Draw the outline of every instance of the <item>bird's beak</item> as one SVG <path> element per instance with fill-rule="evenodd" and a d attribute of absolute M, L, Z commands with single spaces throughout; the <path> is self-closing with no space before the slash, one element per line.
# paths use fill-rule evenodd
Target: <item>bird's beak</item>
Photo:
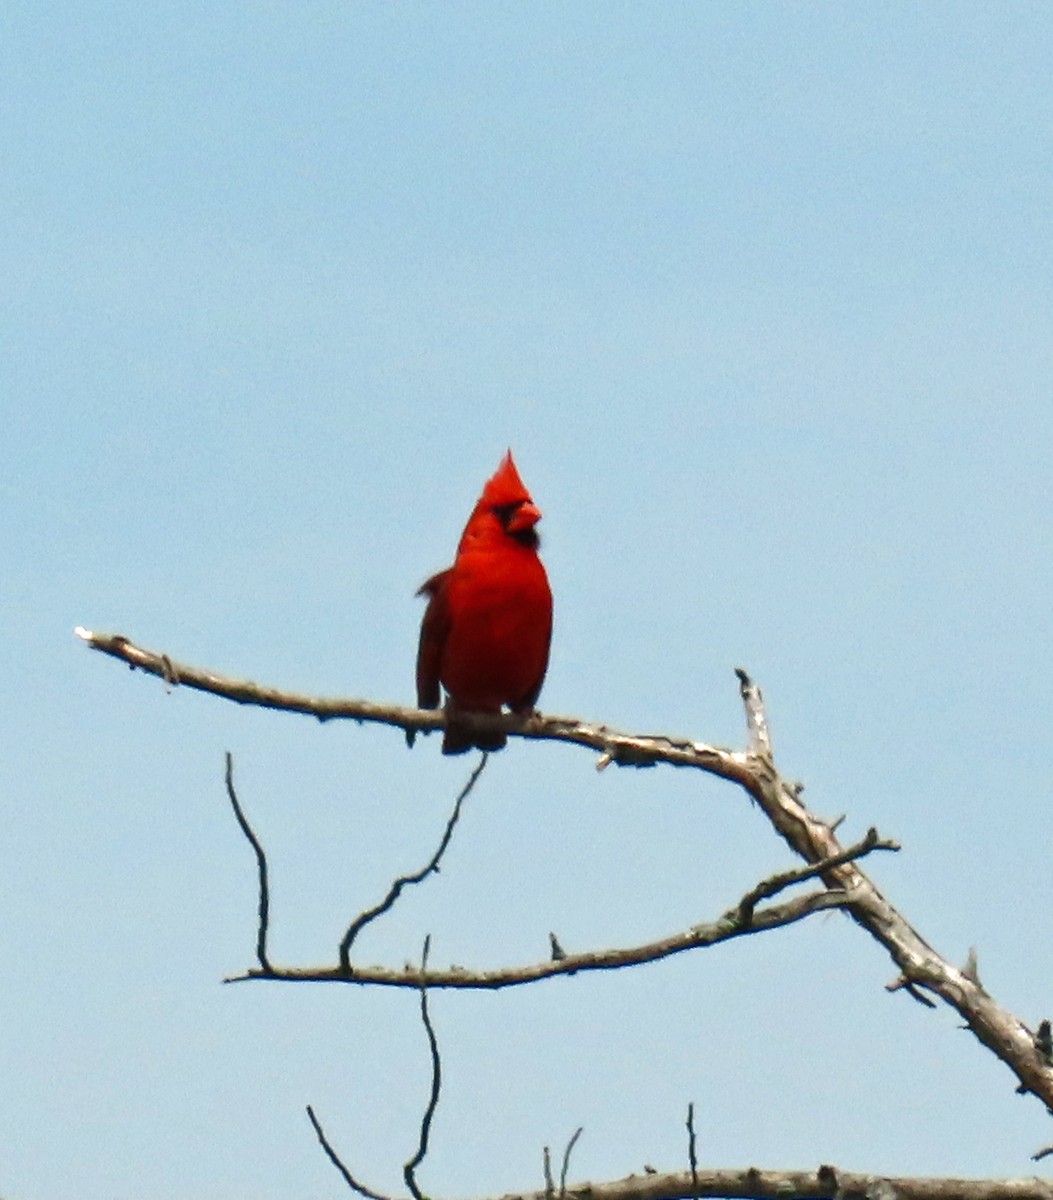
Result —
<path fill-rule="evenodd" d="M 541 518 L 542 514 L 540 509 L 531 501 L 526 501 L 519 505 L 509 520 L 506 527 L 509 533 L 514 533 L 528 529 L 535 525 Z"/>

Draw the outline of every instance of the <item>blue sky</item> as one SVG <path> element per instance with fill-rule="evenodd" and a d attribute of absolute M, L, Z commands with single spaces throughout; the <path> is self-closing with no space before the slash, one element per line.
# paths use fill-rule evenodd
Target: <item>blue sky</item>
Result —
<path fill-rule="evenodd" d="M 468 765 L 441 760 L 435 737 L 407 752 L 398 734 L 244 710 L 133 675 L 75 642 L 74 625 L 118 631 L 178 658 L 290 688 L 410 702 L 422 579 L 447 563 L 478 490 L 509 444 L 540 506 L 557 623 L 542 709 L 737 746 L 744 738 L 732 667 L 747 666 L 765 687 L 780 764 L 852 838 L 873 824 L 905 849 L 869 865 L 887 896 L 954 962 L 976 944 L 985 985 L 1027 1022 L 1051 1015 L 1049 782 L 1053 288 L 1053 13 L 1036 4 L 312 4 L 8 5 L 0 25 L 2 212 L 0 539 L 4 561 L 0 784 L 0 1193 L 14 1200 L 332 1196 L 343 1187 L 315 1145 L 302 1108 L 311 1102 L 360 1178 L 397 1192 L 428 1088 L 426 1047 L 413 996 L 335 988 L 219 984 L 253 961 L 253 862 L 224 804 L 223 751 L 234 752 L 241 796 L 273 858 L 276 960 L 326 963 L 349 919 L 430 854 Z M 421 1184 L 433 1195 L 480 1194 L 541 1186 L 541 1151 L 585 1125 L 570 1174 L 595 1179 L 684 1166 L 686 1103 L 695 1101 L 703 1163 L 1017 1175 L 1051 1138 L 1048 1119 L 953 1019 L 884 992 L 892 966 L 859 930 L 831 915 L 799 927 L 611 977 L 566 980 L 496 996 L 435 996 L 446 1083 Z M 550 929 L 571 949 L 644 941 L 713 917 L 790 855 L 738 791 L 669 771 L 597 773 L 584 751 L 517 742 L 491 762 L 442 873 L 361 940 L 366 961 L 414 961 L 430 932 L 433 962 L 486 966 L 543 958 Z"/>

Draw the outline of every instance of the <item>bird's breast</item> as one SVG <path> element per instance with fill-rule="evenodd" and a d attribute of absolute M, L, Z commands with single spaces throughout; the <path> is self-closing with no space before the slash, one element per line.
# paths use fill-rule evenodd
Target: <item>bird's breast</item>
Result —
<path fill-rule="evenodd" d="M 518 552 L 466 554 L 460 555 L 447 580 L 450 626 L 442 657 L 441 674 L 443 685 L 462 707 L 485 711 L 516 704 L 543 676 L 547 662 L 551 634 L 552 600 L 546 573 L 535 553 Z"/>

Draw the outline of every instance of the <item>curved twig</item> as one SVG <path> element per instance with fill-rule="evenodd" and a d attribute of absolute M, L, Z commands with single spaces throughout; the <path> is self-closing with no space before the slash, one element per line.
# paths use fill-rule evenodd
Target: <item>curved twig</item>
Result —
<path fill-rule="evenodd" d="M 359 1182 L 345 1165 L 328 1140 L 311 1106 L 307 1105 L 306 1111 L 322 1149 L 349 1187 L 369 1200 L 392 1200 L 381 1193 L 376 1192 Z"/>
<path fill-rule="evenodd" d="M 233 782 L 233 759 L 229 750 L 225 756 L 225 780 L 227 793 L 240 828 L 252 847 L 257 859 L 258 873 L 258 911 L 257 956 L 261 969 L 265 971 L 273 970 L 267 954 L 267 942 L 269 923 L 269 893 L 267 860 L 262 846 L 246 817 L 238 799 Z"/>
<path fill-rule="evenodd" d="M 818 877 L 832 868 L 859 859 L 874 850 L 900 851 L 899 843 L 889 839 L 882 839 L 875 828 L 871 827 L 863 839 L 849 847 L 806 867 L 790 869 L 772 876 L 762 881 L 743 897 L 739 904 L 738 911 L 742 920 L 747 922 L 751 919 L 756 904 L 799 882 Z"/>
<path fill-rule="evenodd" d="M 368 924 L 391 909 L 406 886 L 418 884 L 431 874 L 439 870 L 440 863 L 449 845 L 464 802 L 474 788 L 488 761 L 488 756 L 485 752 L 457 797 L 452 811 L 437 849 L 426 865 L 415 873 L 396 878 L 391 885 L 387 894 L 381 902 L 360 914 L 350 925 L 339 946 L 340 969 L 346 972 L 352 970 L 350 955 L 351 946 L 358 935 Z"/>
<path fill-rule="evenodd" d="M 561 1166 L 559 1195 L 561 1199 L 566 1196 L 566 1184 L 570 1161 L 573 1150 L 583 1132 L 583 1126 L 579 1126 L 570 1138 L 565 1149 Z"/>
<path fill-rule="evenodd" d="M 422 1022 L 427 1035 L 432 1069 L 431 1085 L 428 1103 L 421 1121 L 418 1149 L 404 1167 L 404 1178 L 414 1200 L 427 1200 L 416 1183 L 416 1171 L 427 1154 L 432 1121 L 437 1108 L 441 1090 L 441 1062 L 436 1034 L 429 1015 L 427 991 L 427 962 L 430 945 L 430 934 L 424 940 L 421 967 L 420 1004 Z"/>

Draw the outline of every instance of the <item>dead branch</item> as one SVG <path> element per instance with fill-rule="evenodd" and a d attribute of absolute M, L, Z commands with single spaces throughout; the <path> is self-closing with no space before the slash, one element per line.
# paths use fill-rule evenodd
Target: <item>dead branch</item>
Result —
<path fill-rule="evenodd" d="M 919 996 L 928 991 L 957 1011 L 973 1034 L 1015 1073 L 1023 1091 L 1033 1092 L 1053 1114 L 1053 1070 L 1037 1048 L 1035 1034 L 1013 1014 L 1000 1008 L 984 988 L 940 955 L 887 900 L 853 860 L 840 865 L 823 866 L 819 877 L 830 887 L 841 889 L 852 898 L 845 907 L 848 915 L 886 949 L 900 971 L 904 989 Z M 801 789 L 783 779 L 768 756 L 753 756 L 743 785 L 785 841 L 810 864 L 821 864 L 836 857 L 842 848 L 830 826 L 808 810 L 800 800 Z M 760 705 L 760 699 L 751 694 L 749 703 Z M 749 677 L 743 685 L 745 696 Z"/>
<path fill-rule="evenodd" d="M 771 758 L 773 753 L 763 696 L 760 688 L 742 668 L 735 668 L 735 673 L 739 681 L 741 698 L 743 702 L 746 718 L 749 750 L 757 756 Z"/>
<path fill-rule="evenodd" d="M 457 797 L 438 847 L 424 868 L 415 873 L 396 878 L 382 901 L 362 913 L 352 922 L 339 947 L 340 970 L 351 973 L 350 950 L 352 943 L 364 927 L 393 907 L 404 887 L 422 882 L 430 874 L 438 871 L 441 860 L 450 843 L 464 803 L 486 766 L 487 757 L 484 753 Z M 233 783 L 232 755 L 227 751 L 225 780 L 227 793 L 240 828 L 255 853 L 258 866 L 258 916 L 257 955 L 262 977 L 280 978 L 280 973 L 269 961 L 266 950 L 269 927 L 269 909 L 268 863 L 262 843 L 252 827 L 237 796 Z"/>
<path fill-rule="evenodd" d="M 331 1162 L 351 1189 L 370 1200 L 391 1200 L 386 1195 L 374 1191 L 359 1182 L 345 1165 L 329 1141 L 312 1107 L 308 1104 L 306 1111 L 320 1145 Z"/>
<path fill-rule="evenodd" d="M 807 867 L 791 869 L 774 875 L 762 881 L 743 897 L 739 904 L 738 911 L 742 921 L 750 921 L 756 904 L 761 900 L 769 898 L 793 884 L 820 876 L 830 868 L 859 859 L 874 850 L 899 851 L 901 847 L 896 841 L 881 838 L 875 828 L 871 827 L 863 839 L 856 844 Z"/>
<path fill-rule="evenodd" d="M 90 647 L 161 679 L 169 689 L 180 686 L 206 692 L 237 703 L 313 716 L 321 721 L 344 720 L 384 724 L 408 732 L 429 732 L 443 729 L 446 721 L 442 710 L 425 710 L 352 698 L 324 698 L 286 691 L 247 680 L 233 678 L 176 661 L 168 656 L 138 646 L 122 635 L 98 633 L 77 626 L 76 635 Z M 744 785 L 750 756 L 693 742 L 657 736 L 632 736 L 574 718 L 534 715 L 528 718 L 459 713 L 458 720 L 467 729 L 483 731 L 503 730 L 511 735 L 536 740 L 554 740 L 582 745 L 601 753 L 603 763 L 613 762 L 619 765 L 652 766 L 661 761 L 672 765 L 699 768 Z"/>
<path fill-rule="evenodd" d="M 224 981 L 230 983 L 254 980 L 293 982 L 329 982 L 417 989 L 424 984 L 430 989 L 496 990 L 538 982 L 543 979 L 591 971 L 620 969 L 656 961 L 690 950 L 704 948 L 742 936 L 788 925 L 819 912 L 848 907 L 851 898 L 835 889 L 813 892 L 756 911 L 743 921 L 737 904 L 714 922 L 697 925 L 684 932 L 640 946 L 583 952 L 532 964 L 479 971 L 454 966 L 444 969 L 430 968 L 424 976 L 418 968 L 408 963 L 401 969 L 379 966 L 289 968 L 275 967 L 253 969 Z"/>
<path fill-rule="evenodd" d="M 550 1148 L 547 1145 L 543 1147 L 543 1172 L 545 1183 L 544 1197 L 548 1200 L 555 1196 L 555 1188 L 552 1176 Z"/>
<path fill-rule="evenodd" d="M 612 1182 L 570 1184 L 565 1193 L 574 1200 L 686 1200 L 729 1197 L 738 1200 L 814 1200 L 827 1197 L 838 1200 L 874 1200 L 877 1196 L 894 1200 L 1053 1200 L 1053 1183 L 1037 1178 L 978 1180 L 929 1177 L 893 1177 L 847 1172 L 824 1164 L 814 1171 L 739 1169 L 698 1170 L 694 1180 L 690 1172 L 671 1174 L 646 1174 Z M 545 1200 L 545 1191 L 507 1195 L 493 1200 Z"/>
<path fill-rule="evenodd" d="M 400 971 L 382 967 L 357 968 L 349 960 L 350 943 L 364 925 L 392 908 L 405 884 L 419 883 L 436 869 L 450 841 L 463 804 L 483 771 L 488 757 L 484 755 L 459 794 L 435 854 L 421 871 L 395 880 L 384 901 L 358 916 L 341 943 L 339 965 L 334 968 L 281 968 L 266 960 L 268 908 L 266 853 L 235 795 L 231 778 L 232 762 L 227 754 L 227 790 L 241 829 L 251 844 L 259 862 L 260 912 L 257 955 L 261 967 L 225 981 L 236 982 L 250 979 L 293 982 L 339 982 L 419 988 L 496 989 L 533 982 L 559 974 L 633 966 L 801 920 L 812 914 L 847 904 L 847 898 L 833 888 L 806 894 L 788 903 L 757 910 L 758 902 L 802 881 L 818 876 L 825 869 L 880 850 L 898 850 L 897 843 L 880 838 L 874 828 L 858 843 L 839 852 L 834 859 L 777 873 L 759 882 L 715 922 L 695 926 L 686 933 L 625 950 L 606 950 L 569 955 L 550 932 L 550 958 L 545 963 L 480 972 L 454 966 L 445 972 L 421 968 L 413 974 L 408 966 Z"/>
<path fill-rule="evenodd" d="M 569 1140 L 565 1149 L 561 1167 L 559 1196 L 562 1198 L 566 1196 L 566 1182 L 569 1169 L 570 1159 L 574 1148 L 583 1133 L 583 1127 L 579 1126 Z"/>
<path fill-rule="evenodd" d="M 257 860 L 258 876 L 258 911 L 257 956 L 261 969 L 267 971 L 272 970 L 267 953 L 267 942 L 269 923 L 269 893 L 267 860 L 262 846 L 247 819 L 238 799 L 233 782 L 233 759 L 229 751 L 225 755 L 226 766 L 225 779 L 227 793 L 240 828 L 253 849 Z"/>
<path fill-rule="evenodd" d="M 474 788 L 488 761 L 488 755 L 485 752 L 457 797 L 438 847 L 426 865 L 417 872 L 396 878 L 392 883 L 387 894 L 381 902 L 360 914 L 350 925 L 339 946 L 339 958 L 341 970 L 351 971 L 350 949 L 355 939 L 364 927 L 391 909 L 405 887 L 419 884 L 432 873 L 437 873 L 442 859 L 450 843 L 465 800 Z"/>
<path fill-rule="evenodd" d="M 417 1150 L 404 1166 L 404 1178 L 413 1200 L 427 1200 L 417 1185 L 415 1172 L 427 1154 L 431 1124 L 438 1105 L 441 1088 L 441 1063 L 436 1034 L 429 1016 L 426 985 L 421 985 L 421 1018 L 428 1038 L 432 1071 L 431 1085 L 428 1103 L 422 1116 Z M 329 1141 L 312 1107 L 308 1105 L 306 1111 L 323 1151 L 351 1189 L 370 1200 L 393 1200 L 386 1195 L 373 1191 L 355 1177 Z M 421 964 L 421 974 L 426 977 L 431 935 L 425 938 Z"/>
<path fill-rule="evenodd" d="M 481 730 L 503 729 L 512 736 L 575 743 L 599 752 L 599 765 L 653 766 L 658 763 L 694 768 L 737 783 L 755 800 L 781 837 L 809 864 L 822 864 L 844 852 L 832 827 L 802 805 L 800 786 L 783 779 L 774 764 L 762 694 L 744 670 L 738 673 L 749 733 L 749 749 L 738 753 L 702 743 L 656 736 L 631 736 L 573 718 L 534 716 L 526 718 L 471 715 L 465 723 Z M 957 1012 L 977 1038 L 1013 1071 L 1023 1092 L 1033 1092 L 1053 1114 L 1053 1068 L 1036 1045 L 1036 1035 L 1013 1014 L 999 1007 L 985 989 L 936 952 L 853 862 L 824 866 L 819 877 L 838 896 L 837 903 L 886 950 L 897 966 L 909 994 L 932 993 Z M 169 687 L 182 684 L 242 703 L 306 713 L 322 719 L 343 718 L 384 723 L 406 731 L 439 729 L 444 723 L 443 713 L 378 704 L 361 700 L 324 700 L 280 691 L 198 670 L 136 646 L 123 636 L 98 634 L 79 627 L 75 633 L 92 647 L 161 678 Z M 621 965 L 634 953 L 622 951 L 607 955 L 592 955 L 573 966 L 576 956 L 534 968 L 529 978 Z M 386 971 L 367 979 L 371 972 L 280 973 L 270 977 L 260 970 L 248 977 L 308 978 L 398 984 Z M 525 976 L 500 980 L 501 972 L 494 972 L 489 983 L 473 982 L 470 986 L 499 986 L 528 981 Z M 428 986 L 458 986 L 455 969 L 443 984 L 429 977 Z M 420 986 L 409 967 L 403 986 Z"/>
<path fill-rule="evenodd" d="M 439 1101 L 441 1089 L 441 1062 L 436 1034 L 429 1015 L 427 988 L 427 962 L 430 946 L 430 935 L 425 938 L 421 962 L 420 1008 L 422 1021 L 428 1040 L 432 1072 L 429 1099 L 421 1121 L 418 1148 L 404 1167 L 404 1179 L 414 1200 L 426 1200 L 416 1182 L 416 1170 L 427 1156 L 431 1126 Z"/>

